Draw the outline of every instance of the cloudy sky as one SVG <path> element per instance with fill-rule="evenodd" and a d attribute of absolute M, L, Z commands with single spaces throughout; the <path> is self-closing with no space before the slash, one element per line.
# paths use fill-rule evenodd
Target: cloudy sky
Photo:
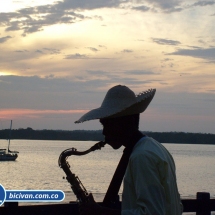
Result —
<path fill-rule="evenodd" d="M 215 15 L 215 0 L 200 1 L 196 0 L 98 0 L 65 0 L 61 1 L 45 0 L 0 0 L 0 105 L 0 120 L 13 119 L 13 128 L 54 129 L 64 129 L 68 130 L 85 129 L 93 130 L 102 128 L 97 120 L 78 124 L 73 122 L 89 110 L 99 107 L 108 89 L 117 84 L 127 85 L 137 94 L 150 88 L 156 88 L 157 92 L 150 106 L 141 116 L 140 129 L 147 131 L 173 131 L 215 133 Z"/>

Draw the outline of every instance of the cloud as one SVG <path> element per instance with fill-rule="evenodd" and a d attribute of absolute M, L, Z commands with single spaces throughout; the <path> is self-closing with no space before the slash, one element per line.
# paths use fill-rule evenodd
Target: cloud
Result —
<path fill-rule="evenodd" d="M 59 54 L 62 52 L 58 49 L 52 48 L 44 48 L 42 49 L 46 51 L 50 54 Z"/>
<path fill-rule="evenodd" d="M 130 49 L 125 49 L 120 52 L 126 53 L 130 53 L 134 51 Z"/>
<path fill-rule="evenodd" d="M 150 71 L 140 70 L 128 70 L 124 72 L 125 74 L 136 75 L 153 75 L 158 74 Z"/>
<path fill-rule="evenodd" d="M 69 10 L 73 8 L 61 8 L 61 3 L 56 3 L 58 4 L 33 7 L 21 9 L 16 12 L 12 13 L 0 13 L 0 26 L 6 26 L 6 31 L 13 31 L 22 30 L 23 32 L 22 36 L 25 36 L 30 33 L 38 32 L 43 30 L 43 27 L 56 24 L 67 23 L 72 23 L 83 20 L 88 18 L 80 14 L 76 13 L 72 11 Z"/>
<path fill-rule="evenodd" d="M 74 54 L 65 55 L 64 59 L 91 59 L 104 60 L 108 60 L 113 58 L 99 57 L 94 57 L 90 55 L 76 53 Z"/>
<path fill-rule="evenodd" d="M 73 122 L 83 115 L 88 110 L 96 108 L 100 106 L 108 89 L 113 86 L 119 84 L 127 85 L 136 93 L 155 86 L 153 82 L 158 81 L 161 85 L 166 83 L 162 80 L 153 80 L 147 77 L 146 74 L 153 75 L 150 71 L 144 70 L 130 70 L 110 73 L 109 71 L 89 70 L 83 75 L 80 81 L 73 77 L 58 78 L 50 75 L 45 78 L 34 76 L 25 77 L 23 76 L 0 76 L 0 95 L 1 101 L 0 118 L 13 118 L 18 127 L 31 127 L 35 129 L 77 129 L 77 125 L 72 128 Z M 160 116 L 165 116 L 161 122 L 154 121 L 155 125 L 159 124 L 155 129 L 160 129 L 160 124 L 164 120 L 170 118 L 167 116 L 176 117 L 186 116 L 184 118 L 195 117 L 199 123 L 203 118 L 211 119 L 209 121 L 205 119 L 202 131 L 214 131 L 214 116 L 214 103 L 214 92 L 212 87 L 210 93 L 189 93 L 184 89 L 185 93 L 179 92 L 174 92 L 171 88 L 166 92 L 159 87 L 150 108 L 144 118 L 144 122 L 147 123 L 147 116 L 151 116 L 150 121 Z M 139 76 L 136 78 L 127 74 L 129 71 L 141 75 L 141 71 L 144 75 L 144 79 L 142 81 Z M 193 120 L 186 129 L 183 127 L 184 131 L 192 126 Z M 96 129 L 93 124 L 87 129 Z M 171 132 L 175 127 L 168 126 Z M 207 111 L 202 112 L 203 108 Z M 175 117 L 172 121 L 176 121 Z M 184 124 L 189 123 L 184 121 Z M 93 73 L 95 75 L 92 79 Z"/>
<path fill-rule="evenodd" d="M 211 6 L 211 8 L 214 4 L 215 6 L 215 1 L 213 0 L 207 0 L 209 1 L 206 0 L 204 1 L 196 1 L 195 3 L 186 5 L 184 8 L 185 9 L 190 9 L 191 7 L 191 9 L 195 7 L 204 7 Z M 212 14 L 211 16 L 213 16 Z"/>
<path fill-rule="evenodd" d="M 87 59 L 90 57 L 86 56 L 88 55 L 82 54 L 77 53 L 75 54 L 66 55 L 64 59 Z"/>
<path fill-rule="evenodd" d="M 200 48 L 198 49 L 178 49 L 177 51 L 170 53 L 166 54 L 169 55 L 177 55 L 188 56 L 198 58 L 206 59 L 212 61 L 210 62 L 214 62 L 215 50 L 215 48 Z"/>
<path fill-rule="evenodd" d="M 153 82 L 147 79 L 143 81 L 138 78 L 130 76 L 122 75 L 122 72 L 118 72 L 112 73 L 104 71 L 94 70 L 88 70 L 84 76 L 82 75 L 82 79 L 78 79 L 78 77 L 69 77 L 61 78 L 50 75 L 43 78 L 36 76 L 0 76 L 0 87 L 1 109 L 9 109 L 42 110 L 82 110 L 86 109 L 86 110 L 94 108 L 98 105 L 98 101 L 101 102 L 107 89 L 117 84 L 122 84 L 134 88 Z"/>
<path fill-rule="evenodd" d="M 37 53 L 43 53 L 43 51 L 39 50 L 34 51 Z"/>
<path fill-rule="evenodd" d="M 139 11 L 146 12 L 150 10 L 151 8 L 147 6 L 141 5 L 143 6 L 140 6 L 132 7 L 133 10 L 138 10 Z"/>
<path fill-rule="evenodd" d="M 103 45 L 99 45 L 100 49 L 101 48 L 107 49 L 107 47 Z"/>
<path fill-rule="evenodd" d="M 72 0 L 66 0 L 62 1 L 58 1 L 52 4 L 43 5 L 32 7 L 23 8 L 16 11 L 17 12 L 0 13 L 0 26 L 4 27 L 6 31 L 22 31 L 22 36 L 26 36 L 32 33 L 42 31 L 47 26 L 58 24 L 71 24 L 79 22 L 84 20 L 93 18 L 102 20 L 102 17 L 98 16 L 93 16 L 91 17 L 83 15 L 84 10 L 91 10 L 103 8 L 120 8 L 122 4 L 126 4 L 127 3 L 133 5 L 130 7 L 134 10 L 138 10 L 144 12 L 148 11 L 152 11 L 157 12 L 157 9 L 160 9 L 161 11 L 166 13 L 179 12 L 190 7 L 203 6 L 207 6 L 214 5 L 215 1 L 199 1 L 189 6 L 185 5 L 183 7 L 183 1 L 177 0 L 141 0 L 137 1 L 137 4 L 130 0 L 90 0 Z"/>
<path fill-rule="evenodd" d="M 158 44 L 161 45 L 169 45 L 176 46 L 182 44 L 178 41 L 173 40 L 158 38 L 151 38 L 153 42 Z"/>
<path fill-rule="evenodd" d="M 86 9 L 90 10 L 95 9 L 108 7 L 107 8 L 117 7 L 122 3 L 130 2 L 127 0 L 108 0 L 89 0 L 72 0 L 74 1 L 69 0 L 65 0 L 62 2 L 60 2 L 56 5 L 58 5 L 58 8 L 60 8 L 64 10 L 67 9 Z"/>
<path fill-rule="evenodd" d="M 195 2 L 195 3 L 191 5 L 194 6 L 207 6 L 214 5 L 215 3 L 215 1 L 197 1 L 199 2 Z"/>
<path fill-rule="evenodd" d="M 101 1 L 93 0 L 80 0 L 82 1 L 74 0 L 73 1 L 67 0 L 63 1 L 59 1 L 53 4 L 44 5 L 40 6 L 24 8 L 12 13 L 11 12 L 7 13 L 0 13 L 0 26 L 6 27 L 6 31 L 16 31 L 21 30 L 23 31 L 22 35 L 25 36 L 28 34 L 40 31 L 42 31 L 45 26 L 47 26 L 64 23 L 69 24 L 91 18 L 83 15 L 79 12 L 77 13 L 73 11 L 78 10 L 90 10 L 99 8 L 110 7 L 118 7 L 122 2 L 119 0 L 111 0 L 113 1 L 105 0 L 99 0 Z"/>
<path fill-rule="evenodd" d="M 28 50 L 15 50 L 15 52 L 20 53 L 28 52 Z"/>
<path fill-rule="evenodd" d="M 92 47 L 88 47 L 86 48 L 94 52 L 100 51 L 97 49 Z"/>
<path fill-rule="evenodd" d="M 118 71 L 113 72 L 98 70 L 90 70 L 86 71 L 90 76 L 91 77 L 95 77 L 97 78 L 87 82 L 90 83 L 94 86 L 98 86 L 103 88 L 105 86 L 113 86 L 113 83 L 125 85 L 132 87 L 130 88 L 135 88 L 143 85 L 144 84 L 150 84 L 154 82 L 154 81 L 150 79 L 150 75 L 154 75 L 157 74 L 149 71 L 139 70 L 130 70 L 122 71 L 118 72 Z M 140 79 L 141 74 L 142 75 L 144 75 L 144 80 Z M 135 77 L 134 75 L 138 75 L 140 77 Z"/>
<path fill-rule="evenodd" d="M 162 10 L 162 11 L 166 13 L 179 12 L 183 10 L 183 7 L 181 5 L 181 1 L 179 0 L 145 0 L 145 2 L 149 2 L 147 3 L 152 4 L 156 12 L 157 7 L 158 8 Z"/>
<path fill-rule="evenodd" d="M 33 7 L 29 7 L 17 10 L 16 12 L 0 13 L 0 26 L 4 27 L 6 31 L 23 31 L 22 36 L 26 36 L 28 34 L 40 31 L 43 31 L 44 27 L 57 24 L 70 24 L 85 20 L 91 18 L 102 19 L 102 17 L 98 16 L 89 17 L 82 14 L 85 10 L 91 10 L 103 8 L 119 8 L 123 4 L 129 3 L 132 4 L 131 9 L 137 10 L 145 12 L 150 10 L 153 11 L 157 11 L 158 8 L 163 12 L 167 13 L 178 12 L 190 7 L 203 6 L 207 6 L 214 5 L 215 1 L 199 1 L 189 6 L 185 5 L 185 6 L 182 5 L 183 1 L 177 0 L 142 0 L 136 1 L 140 4 L 136 4 L 130 0 L 99 0 L 72 0 L 65 0 L 63 1 L 58 1 L 52 4 L 42 5 Z M 148 3 L 148 5 L 144 4 Z"/>
<path fill-rule="evenodd" d="M 4 43 L 5 42 L 11 38 L 13 37 L 9 36 L 4 36 L 6 37 L 1 37 L 0 39 L 0 43 Z"/>
<path fill-rule="evenodd" d="M 89 80 L 85 79 L 80 81 L 70 77 L 60 78 L 56 78 L 51 75 L 43 78 L 36 76 L 0 76 L 0 89 L 1 105 L 1 109 L 11 109 L 15 108 L 19 109 L 54 110 L 60 109 L 61 110 L 80 109 L 79 106 L 80 104 L 82 108 L 86 109 L 89 104 L 85 104 L 80 100 L 85 96 L 82 92 L 93 91 L 92 100 L 95 94 L 96 95 L 97 88 L 101 85 L 105 86 L 106 85 L 105 81 L 100 80 L 100 81 Z M 73 103 L 72 100 L 76 100 L 76 103 Z"/>
<path fill-rule="evenodd" d="M 91 75 L 97 75 L 95 76 L 102 75 L 108 75 L 108 72 L 100 70 L 87 70 L 86 72 Z"/>
<path fill-rule="evenodd" d="M 161 61 L 163 62 L 172 61 L 174 59 L 166 58 Z"/>
<path fill-rule="evenodd" d="M 199 6 L 203 7 L 207 6 L 211 6 L 215 4 L 215 1 L 210 0 L 206 1 L 198 1 L 192 4 L 188 5 L 186 1 L 176 0 L 139 0 L 136 2 L 140 4 L 143 3 L 144 3 L 144 5 L 133 6 L 132 9 L 137 10 L 144 12 L 150 11 L 154 12 L 158 12 L 159 10 L 162 12 L 167 13 L 171 13 L 180 12 L 186 9 Z M 148 3 L 147 7 L 145 4 Z"/>
<path fill-rule="evenodd" d="M 30 53 L 36 52 L 34 53 L 44 54 L 57 55 L 61 53 L 61 50 L 53 48 L 40 48 L 42 49 L 37 49 L 34 51 L 31 50 L 31 51 L 25 49 L 21 50 L 16 50 L 13 52 L 21 53 L 32 52 Z"/>
<path fill-rule="evenodd" d="M 196 46 L 192 46 L 188 45 L 187 47 L 194 49 L 198 49 L 202 47 Z M 197 42 L 201 43 L 200 41 Z M 206 43 L 204 43 L 204 44 L 205 44 Z M 202 43 L 202 44 L 203 44 L 203 43 Z"/>
<path fill-rule="evenodd" d="M 73 114 L 82 113 L 82 114 L 86 112 L 88 110 L 45 110 L 27 109 L 0 109 L 0 118 L 3 119 L 14 118 L 12 119 L 23 118 L 30 118 L 32 119 L 44 117 L 46 118 L 50 116 L 54 116 L 56 119 L 57 115 L 69 115 Z"/>

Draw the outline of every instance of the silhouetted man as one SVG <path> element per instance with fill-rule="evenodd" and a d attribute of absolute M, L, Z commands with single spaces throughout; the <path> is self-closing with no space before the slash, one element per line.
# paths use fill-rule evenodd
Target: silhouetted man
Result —
<path fill-rule="evenodd" d="M 80 205 L 80 211 L 82 215 L 154 215 L 182 215 L 182 206 L 177 186 L 174 161 L 171 155 L 165 147 L 155 140 L 143 134 L 139 131 L 139 119 L 140 113 L 144 112 L 153 98 L 156 90 L 154 89 L 141 93 L 136 96 L 128 87 L 119 85 L 110 89 L 107 93 L 102 103 L 101 107 L 90 111 L 81 117 L 76 123 L 84 122 L 88 120 L 99 119 L 103 127 L 103 134 L 105 137 L 105 142 L 115 149 L 119 149 L 123 145 L 127 151 L 127 158 L 122 162 L 127 162 L 125 168 L 125 175 L 122 170 L 120 174 L 124 176 L 123 182 L 122 205 L 121 210 L 98 205 L 94 200 L 92 194 L 90 194 L 89 201 L 90 202 Z M 110 188 L 110 194 L 112 192 Z"/>

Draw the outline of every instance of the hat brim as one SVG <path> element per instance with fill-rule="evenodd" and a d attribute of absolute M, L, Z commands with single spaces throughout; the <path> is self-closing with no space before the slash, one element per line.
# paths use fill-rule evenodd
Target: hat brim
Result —
<path fill-rule="evenodd" d="M 113 108 L 113 106 L 111 109 L 107 107 L 100 107 L 92 110 L 83 115 L 79 120 L 75 121 L 75 123 L 80 123 L 86 121 L 98 119 L 109 118 L 113 118 L 123 116 L 136 114 L 141 113 L 145 111 L 155 95 L 156 89 L 151 89 L 147 91 L 141 93 L 136 96 L 136 102 L 133 103 L 126 107 L 120 109 L 117 107 Z"/>

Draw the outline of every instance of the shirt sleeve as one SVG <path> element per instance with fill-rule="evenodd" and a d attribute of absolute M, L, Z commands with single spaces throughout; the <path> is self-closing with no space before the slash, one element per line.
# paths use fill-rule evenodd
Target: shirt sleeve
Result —
<path fill-rule="evenodd" d="M 161 183 L 159 169 L 161 166 L 157 157 L 150 153 L 145 152 L 144 154 L 139 154 L 134 157 L 130 159 L 128 167 L 131 174 L 131 185 L 134 190 L 136 198 L 136 207 L 131 209 L 126 210 L 122 210 L 122 215 L 166 215 L 165 206 L 165 193 L 164 188 Z"/>

